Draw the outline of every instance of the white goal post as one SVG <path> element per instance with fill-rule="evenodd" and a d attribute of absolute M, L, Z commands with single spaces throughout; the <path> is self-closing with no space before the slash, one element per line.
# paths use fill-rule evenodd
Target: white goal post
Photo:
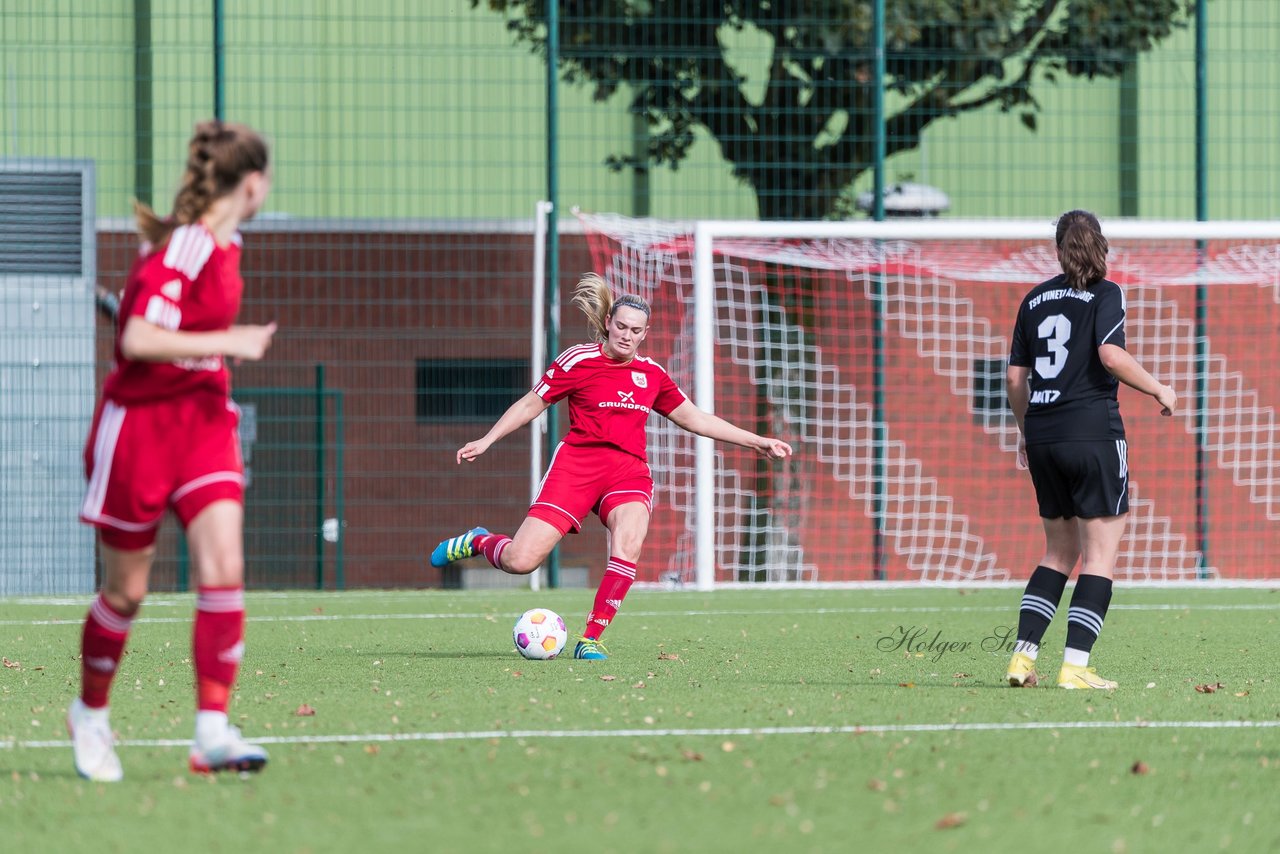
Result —
<path fill-rule="evenodd" d="M 596 267 L 618 292 L 638 292 L 655 304 L 654 328 L 676 326 L 653 355 L 692 391 L 697 406 L 736 421 L 755 415 L 798 448 L 798 459 L 783 488 L 741 462 L 726 464 L 726 447 L 698 437 L 687 453 L 665 434 L 657 434 L 655 478 L 682 520 L 673 537 L 678 555 L 666 573 L 705 591 L 731 581 L 842 581 L 881 578 L 929 581 L 1000 580 L 1025 573 L 1030 549 L 1020 531 L 1037 532 L 1031 483 L 1011 480 L 1010 418 L 1003 410 L 1003 365 L 1017 297 L 1056 272 L 1052 220 L 908 220 L 840 222 L 703 221 L 679 223 L 580 213 Z M 1280 310 L 1280 223 L 1115 220 L 1102 221 L 1111 248 L 1110 273 L 1130 296 L 1131 350 L 1151 371 L 1176 387 L 1185 407 L 1168 447 L 1157 423 L 1122 391 L 1122 410 L 1143 456 L 1144 476 L 1133 480 L 1130 544 L 1117 573 L 1129 579 L 1270 578 L 1277 571 L 1232 544 L 1252 539 L 1261 555 L 1280 537 L 1280 440 L 1275 413 L 1280 397 L 1280 380 L 1270 368 Z M 882 539 L 890 573 L 876 576 L 866 567 L 870 528 Z M 900 388 L 922 382 L 936 407 L 904 402 Z M 873 374 L 867 354 L 884 343 L 887 367 Z M 867 488 L 872 463 L 889 486 Z M 888 418 L 878 411 L 881 394 L 888 394 Z M 750 567 L 735 554 L 753 548 Z"/>

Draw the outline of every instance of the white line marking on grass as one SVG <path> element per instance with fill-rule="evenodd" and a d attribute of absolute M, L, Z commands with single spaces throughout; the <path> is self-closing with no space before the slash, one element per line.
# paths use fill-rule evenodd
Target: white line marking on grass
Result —
<path fill-rule="evenodd" d="M 1268 729 L 1280 727 L 1280 721 L 1221 720 L 1217 721 L 1136 721 L 994 722 L 816 726 L 584 730 L 493 730 L 438 732 L 342 734 L 332 735 L 251 737 L 251 742 L 268 745 L 338 744 L 380 742 L 434 742 L 506 739 L 686 738 L 731 736 L 754 737 L 798 735 L 930 733 L 961 732 L 1004 732 L 1084 729 L 1107 730 L 1154 729 Z M 70 748 L 70 740 L 22 741 L 0 740 L 0 749 Z M 190 747 L 190 741 L 185 739 L 141 739 L 117 742 L 123 747 Z"/>
<path fill-rule="evenodd" d="M 693 610 L 673 611 L 624 611 L 629 618 L 722 616 L 733 617 L 834 615 L 849 614 L 960 613 L 987 613 L 1006 612 L 1016 617 L 1018 608 L 1012 604 L 1004 605 L 952 607 L 932 606 L 829 608 Z M 490 612 L 453 612 L 447 613 L 264 615 L 248 616 L 248 622 L 305 622 L 465 619 L 498 619 L 507 615 Z M 1270 603 L 1209 604 L 1122 604 L 1109 606 L 1111 611 L 1265 611 L 1280 610 L 1280 602 Z M 35 620 L 0 620 L 0 626 L 50 626 L 83 624 L 83 616 Z M 189 623 L 191 618 L 185 617 L 145 617 L 135 620 L 137 624 Z"/>
<path fill-rule="evenodd" d="M 730 593 L 815 592 L 843 591 L 878 592 L 922 590 L 956 590 L 973 591 L 1023 589 L 1025 581 L 847 581 L 843 582 L 719 582 L 716 589 Z M 487 599 L 528 595 L 531 591 L 524 588 L 501 588 L 489 590 L 447 591 L 431 588 L 378 589 L 336 590 L 303 589 L 291 590 L 254 590 L 247 593 L 251 600 L 327 600 L 340 595 L 344 601 L 402 599 L 409 596 L 483 597 Z M 1121 580 L 1123 588 L 1143 591 L 1182 590 L 1217 592 L 1228 590 L 1280 590 L 1280 578 L 1273 579 Z M 0 597 L 0 605 L 37 606 L 88 606 L 95 594 L 81 594 Z M 150 607 L 187 606 L 194 600 L 194 593 L 154 593 L 147 601 Z M 661 591 L 673 597 L 704 594 L 690 586 L 672 590 L 662 582 L 637 581 L 632 585 L 632 590 Z"/>

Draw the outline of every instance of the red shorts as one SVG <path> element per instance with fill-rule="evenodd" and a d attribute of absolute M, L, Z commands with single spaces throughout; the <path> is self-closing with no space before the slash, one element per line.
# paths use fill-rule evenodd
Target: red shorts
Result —
<path fill-rule="evenodd" d="M 604 523 L 615 506 L 631 502 L 642 502 L 651 513 L 653 500 L 653 481 L 648 464 L 630 454 L 613 448 L 596 446 L 582 447 L 561 443 L 557 448 L 528 514 L 549 523 L 563 534 L 578 532 L 587 514 L 594 511 Z"/>
<path fill-rule="evenodd" d="M 165 510 L 171 506 L 184 528 L 206 507 L 216 501 L 228 499 L 243 503 L 244 479 L 238 431 L 238 412 L 232 403 L 216 396 L 202 395 L 128 406 L 104 399 L 99 405 L 85 450 L 87 488 L 80 519 L 99 528 L 103 543 L 119 550 L 138 550 L 153 544 Z"/>

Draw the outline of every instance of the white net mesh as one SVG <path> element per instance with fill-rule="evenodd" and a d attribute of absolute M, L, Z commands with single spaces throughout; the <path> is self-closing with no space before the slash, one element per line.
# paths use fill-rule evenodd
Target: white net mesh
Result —
<path fill-rule="evenodd" d="M 1005 404 L 1003 375 L 1017 303 L 1028 288 L 1060 271 L 1051 245 L 993 237 L 985 241 L 872 241 L 849 239 L 716 239 L 714 251 L 716 413 L 750 430 L 780 436 L 796 446 L 797 456 L 786 465 L 764 464 L 733 446 L 716 446 L 716 580 L 1000 579 L 1023 576 L 1042 556 L 1043 541 L 1029 477 L 1015 470 L 1016 428 Z M 1131 461 L 1129 521 L 1117 567 L 1118 577 L 1169 580 L 1209 576 L 1272 577 L 1278 534 L 1280 459 L 1274 404 L 1280 393 L 1276 364 L 1280 306 L 1280 247 L 1272 243 L 1135 240 L 1113 243 L 1108 275 L 1126 290 L 1128 349 L 1152 373 L 1178 390 L 1182 406 L 1173 420 L 1161 419 L 1149 398 L 1121 389 Z M 610 216 L 585 216 L 595 265 L 619 292 L 639 293 L 654 305 L 654 326 L 645 346 L 686 390 L 693 389 L 694 291 L 691 226 Z M 650 422 L 651 460 L 663 510 L 656 514 L 650 548 L 668 546 L 664 578 L 690 579 L 694 563 L 694 438 L 660 418 Z"/>

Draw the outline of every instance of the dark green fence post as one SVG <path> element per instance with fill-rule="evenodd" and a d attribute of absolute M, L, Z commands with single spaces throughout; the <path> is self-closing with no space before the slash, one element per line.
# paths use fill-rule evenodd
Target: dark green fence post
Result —
<path fill-rule="evenodd" d="M 214 117 L 219 120 L 224 119 L 224 17 L 222 0 L 213 0 L 213 79 Z"/>
<path fill-rule="evenodd" d="M 337 523 L 337 539 L 335 545 L 335 589 L 345 590 L 344 557 L 344 542 L 345 538 L 344 525 L 345 512 L 344 505 L 344 423 L 343 396 L 341 391 L 333 391 L 335 436 L 335 516 Z"/>
<path fill-rule="evenodd" d="M 884 321 L 883 314 L 884 292 L 883 271 L 877 271 L 872 278 L 873 300 L 873 522 L 873 578 L 885 578 L 884 542 L 886 485 L 885 480 L 885 393 Z M 886 70 L 884 25 L 885 11 L 884 0 L 875 0 L 873 11 L 874 70 L 873 75 L 875 81 L 874 110 L 873 219 L 878 222 L 885 219 L 884 196 L 884 164 L 887 148 L 885 118 L 884 82 Z"/>
<path fill-rule="evenodd" d="M 326 412 L 325 389 L 325 373 L 323 364 L 315 364 L 315 472 L 316 500 L 315 511 L 316 515 L 315 526 L 316 551 L 315 582 L 317 591 L 324 588 L 325 541 L 324 536 L 325 508 L 325 416 Z"/>
<path fill-rule="evenodd" d="M 551 206 L 548 213 L 547 288 L 548 323 L 546 332 L 548 361 L 557 357 L 559 346 L 559 308 L 558 149 L 558 102 L 557 73 L 559 54 L 559 0 L 551 0 L 547 5 L 546 141 L 547 147 L 547 198 Z M 552 458 L 557 443 L 558 427 L 556 406 L 547 409 L 547 460 Z M 559 588 L 559 547 L 553 548 L 546 561 L 548 588 Z"/>
<path fill-rule="evenodd" d="M 1207 378 L 1209 363 L 1207 319 L 1207 292 L 1202 273 L 1207 251 L 1207 242 L 1201 239 L 1197 244 L 1197 283 L 1195 293 L 1195 323 L 1196 473 L 1195 477 L 1197 545 L 1199 555 L 1198 576 L 1208 578 L 1209 519 L 1208 470 L 1208 397 Z M 1196 64 L 1195 177 L 1196 219 L 1203 222 L 1208 220 L 1207 188 L 1208 107 L 1207 102 L 1207 0 L 1196 0 L 1195 60 Z"/>

